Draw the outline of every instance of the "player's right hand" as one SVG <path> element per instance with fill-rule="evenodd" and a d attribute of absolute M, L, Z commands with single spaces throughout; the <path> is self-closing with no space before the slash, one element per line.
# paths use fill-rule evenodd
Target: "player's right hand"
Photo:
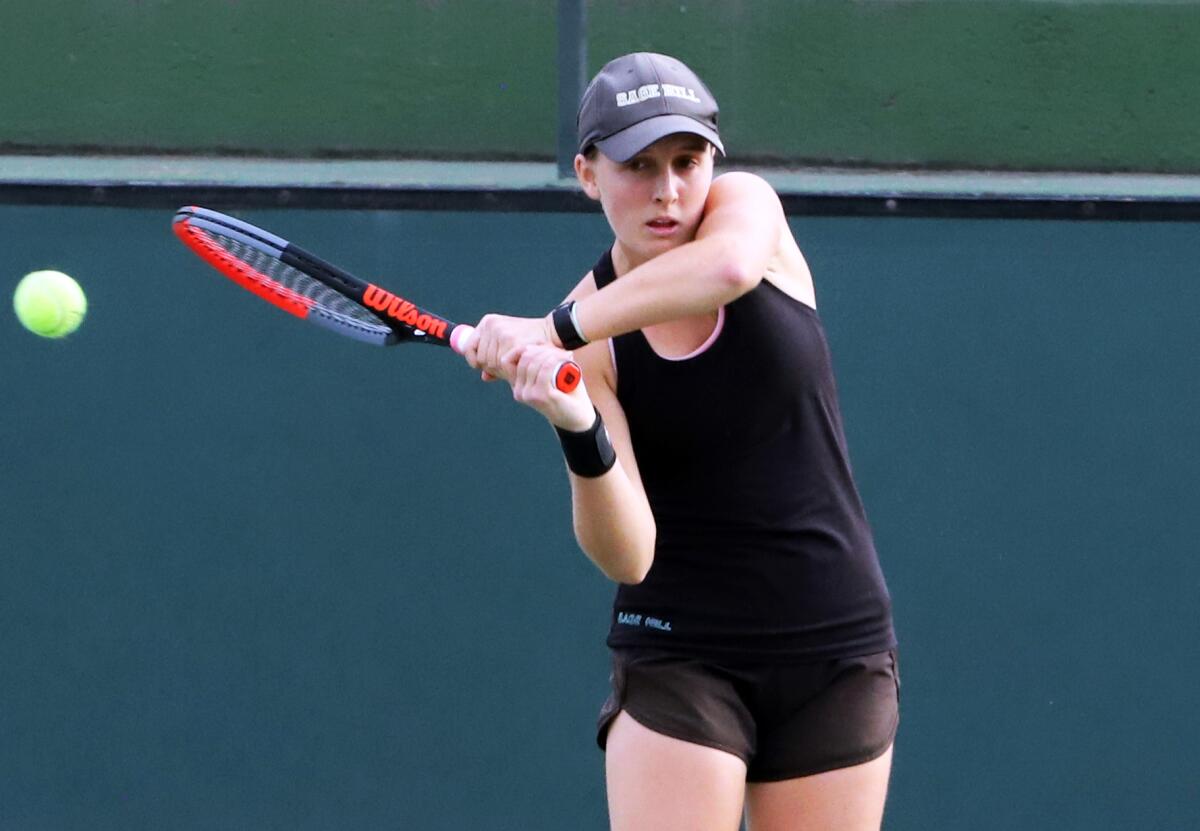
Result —
<path fill-rule="evenodd" d="M 556 378 L 562 363 L 572 360 L 572 354 L 548 343 L 530 344 L 516 346 L 501 357 L 502 375 L 509 381 L 515 400 L 538 411 L 556 427 L 573 432 L 587 430 L 594 423 L 595 411 L 582 379 L 572 393 L 562 393 L 556 386 Z"/>

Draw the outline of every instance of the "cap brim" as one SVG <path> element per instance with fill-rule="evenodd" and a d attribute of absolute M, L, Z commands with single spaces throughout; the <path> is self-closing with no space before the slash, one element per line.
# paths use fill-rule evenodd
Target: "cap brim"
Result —
<path fill-rule="evenodd" d="M 704 138 L 711 143 L 724 155 L 724 149 L 716 132 L 688 116 L 675 114 L 665 114 L 646 119 L 606 138 L 594 143 L 608 158 L 618 162 L 626 161 L 651 144 L 669 135 L 679 133 L 690 133 Z"/>

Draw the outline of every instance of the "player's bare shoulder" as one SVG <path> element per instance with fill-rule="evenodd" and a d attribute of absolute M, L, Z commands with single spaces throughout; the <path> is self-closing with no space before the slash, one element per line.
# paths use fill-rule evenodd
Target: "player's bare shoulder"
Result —
<path fill-rule="evenodd" d="M 709 194 L 709 202 L 723 203 L 729 201 L 735 201 L 744 206 L 751 206 L 756 213 L 773 214 L 780 218 L 784 217 L 782 207 L 777 193 L 769 182 L 759 175 L 745 171 L 729 171 L 714 177 Z"/>
<path fill-rule="evenodd" d="M 788 295 L 815 309 L 815 292 L 809 267 L 787 221 L 781 200 L 771 184 L 757 174 L 741 171 L 731 171 L 714 179 L 713 190 L 716 194 L 717 204 L 733 202 L 751 214 L 750 218 L 757 223 L 768 224 L 773 228 L 774 250 L 762 277 Z"/>

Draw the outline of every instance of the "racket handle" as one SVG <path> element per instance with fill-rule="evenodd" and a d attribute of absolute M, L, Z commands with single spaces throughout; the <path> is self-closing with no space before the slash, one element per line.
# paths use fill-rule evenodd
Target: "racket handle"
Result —
<path fill-rule="evenodd" d="M 570 393 L 577 387 L 582 377 L 581 368 L 573 361 L 564 361 L 557 368 L 555 374 L 555 387 L 563 393 Z M 466 324 L 459 324 L 452 330 L 449 341 L 451 347 L 457 354 L 463 354 L 467 343 L 474 333 L 474 327 Z"/>
<path fill-rule="evenodd" d="M 464 354 L 467 342 L 474 333 L 475 329 L 471 326 L 466 324 L 458 324 L 452 330 L 449 339 L 449 344 L 455 353 L 460 355 Z"/>

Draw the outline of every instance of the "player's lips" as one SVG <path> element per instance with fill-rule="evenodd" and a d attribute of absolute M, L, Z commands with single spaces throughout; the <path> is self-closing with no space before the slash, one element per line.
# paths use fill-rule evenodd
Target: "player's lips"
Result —
<path fill-rule="evenodd" d="M 679 226 L 679 222 L 673 218 L 667 217 L 657 217 L 645 223 L 652 233 L 662 236 L 668 236 L 674 232 Z"/>

